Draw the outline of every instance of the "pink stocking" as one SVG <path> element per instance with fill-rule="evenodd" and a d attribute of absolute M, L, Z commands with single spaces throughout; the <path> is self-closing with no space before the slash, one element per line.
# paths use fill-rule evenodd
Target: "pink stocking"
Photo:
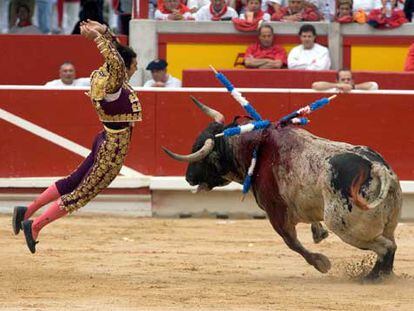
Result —
<path fill-rule="evenodd" d="M 57 189 L 55 183 L 50 186 L 31 203 L 29 204 L 27 208 L 28 208 L 25 214 L 24 219 L 25 220 L 29 219 L 35 212 L 43 206 L 59 198 L 60 194 Z"/>
<path fill-rule="evenodd" d="M 61 200 L 59 199 L 54 202 L 43 213 L 33 221 L 32 228 L 32 234 L 34 239 L 36 240 L 39 233 L 42 228 L 48 224 L 68 214 L 68 212 L 67 211 L 60 208 L 60 204 Z"/>

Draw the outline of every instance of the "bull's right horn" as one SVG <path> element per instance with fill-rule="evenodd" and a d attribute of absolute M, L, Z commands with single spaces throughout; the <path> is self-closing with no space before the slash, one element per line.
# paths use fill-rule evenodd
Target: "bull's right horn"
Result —
<path fill-rule="evenodd" d="M 172 158 L 179 161 L 183 161 L 193 163 L 191 162 L 196 162 L 203 159 L 204 158 L 213 150 L 214 146 L 214 140 L 210 138 L 205 141 L 205 142 L 202 148 L 199 150 L 191 154 L 187 155 L 181 155 L 174 153 L 166 148 L 162 147 L 163 150 Z"/>
<path fill-rule="evenodd" d="M 203 104 L 193 96 L 190 96 L 190 97 L 195 104 L 206 114 L 210 117 L 214 119 L 215 121 L 219 123 L 224 124 L 225 120 L 224 115 L 219 112 Z"/>

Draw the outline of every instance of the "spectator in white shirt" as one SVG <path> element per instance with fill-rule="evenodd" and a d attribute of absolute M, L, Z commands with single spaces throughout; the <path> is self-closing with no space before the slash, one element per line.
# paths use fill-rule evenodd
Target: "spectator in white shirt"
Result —
<path fill-rule="evenodd" d="M 10 30 L 9 33 L 12 34 L 42 34 L 42 33 L 38 27 L 32 24 L 31 17 L 31 12 L 29 6 L 24 3 L 21 3 L 17 5 L 16 10 L 16 14 L 18 21 Z"/>
<path fill-rule="evenodd" d="M 168 65 L 166 61 L 162 59 L 156 59 L 148 64 L 146 70 L 151 70 L 152 79 L 145 82 L 144 87 L 167 87 L 178 88 L 182 86 L 182 84 L 180 80 L 174 77 L 167 73 L 167 67 Z"/>
<path fill-rule="evenodd" d="M 75 68 L 73 64 L 69 62 L 65 62 L 60 66 L 59 73 L 59 77 L 61 78 L 54 80 L 50 81 L 45 84 L 47 86 L 53 86 L 66 87 L 77 86 L 75 87 L 82 86 L 90 86 L 90 78 L 82 78 L 76 79 L 76 72 Z"/>
<path fill-rule="evenodd" d="M 156 20 L 192 20 L 194 19 L 188 7 L 182 3 L 181 2 L 180 0 L 164 0 L 162 3 L 155 12 L 155 16 L 154 16 Z"/>
<path fill-rule="evenodd" d="M 291 69 L 314 70 L 329 70 L 331 65 L 329 50 L 325 47 L 316 43 L 315 44 L 316 35 L 316 31 L 313 25 L 307 24 L 301 26 L 299 33 L 300 39 L 302 44 L 293 48 L 290 52 L 288 56 L 288 68 Z"/>
<path fill-rule="evenodd" d="M 226 4 L 226 0 L 211 0 L 209 4 L 204 6 L 197 11 L 194 15 L 196 21 L 211 21 L 230 20 L 233 18 L 237 18 L 238 16 L 237 12 L 231 7 Z"/>
<path fill-rule="evenodd" d="M 187 6 L 190 10 L 191 13 L 195 13 L 196 12 L 202 7 L 210 4 L 210 0 L 188 0 L 187 2 Z"/>
<path fill-rule="evenodd" d="M 378 83 L 372 81 L 355 84 L 351 71 L 347 69 L 342 69 L 337 72 L 336 79 L 335 83 L 323 81 L 314 82 L 312 85 L 312 88 L 317 91 L 343 92 L 349 92 L 352 90 L 378 90 Z"/>

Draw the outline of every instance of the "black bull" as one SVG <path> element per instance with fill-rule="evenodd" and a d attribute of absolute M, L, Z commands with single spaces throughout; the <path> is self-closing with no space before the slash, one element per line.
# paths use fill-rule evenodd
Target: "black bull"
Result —
<path fill-rule="evenodd" d="M 295 227 L 299 222 L 311 223 L 314 240 L 318 242 L 327 236 L 327 232 L 319 222 L 324 221 L 327 227 L 347 243 L 361 249 L 374 251 L 377 255 L 377 260 L 367 278 L 372 279 L 392 273 L 396 246 L 394 235 L 402 202 L 400 185 L 396 175 L 380 155 L 367 147 L 331 141 L 317 137 L 302 129 L 290 126 L 282 128 L 271 127 L 265 130 L 247 133 L 239 136 L 214 138 L 216 134 L 220 133 L 226 128 L 245 123 L 249 120 L 236 118 L 231 124 L 224 125 L 224 117 L 218 112 L 202 104 L 193 98 L 198 107 L 215 120 L 200 135 L 193 146 L 192 155 L 179 155 L 164 149 L 171 157 L 177 160 L 190 162 L 186 175 L 186 179 L 190 185 L 198 185 L 198 190 L 210 190 L 215 187 L 223 186 L 233 181 L 242 183 L 251 161 L 253 148 L 259 147 L 258 160 L 252 180 L 252 190 L 258 206 L 266 212 L 273 227 L 289 247 L 303 256 L 307 262 L 325 274 L 331 267 L 329 259 L 322 254 L 310 252 L 298 241 Z"/>

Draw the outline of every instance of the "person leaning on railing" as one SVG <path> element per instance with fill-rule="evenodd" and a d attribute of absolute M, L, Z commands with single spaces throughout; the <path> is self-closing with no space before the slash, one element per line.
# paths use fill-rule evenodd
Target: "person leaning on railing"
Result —
<path fill-rule="evenodd" d="M 314 82 L 312 85 L 312 89 L 319 91 L 328 91 L 337 92 L 335 91 L 344 92 L 349 92 L 353 90 L 378 90 L 378 83 L 370 81 L 371 82 L 366 82 L 355 84 L 351 70 L 345 69 L 337 70 L 336 81 L 335 83 L 323 81 Z"/>

